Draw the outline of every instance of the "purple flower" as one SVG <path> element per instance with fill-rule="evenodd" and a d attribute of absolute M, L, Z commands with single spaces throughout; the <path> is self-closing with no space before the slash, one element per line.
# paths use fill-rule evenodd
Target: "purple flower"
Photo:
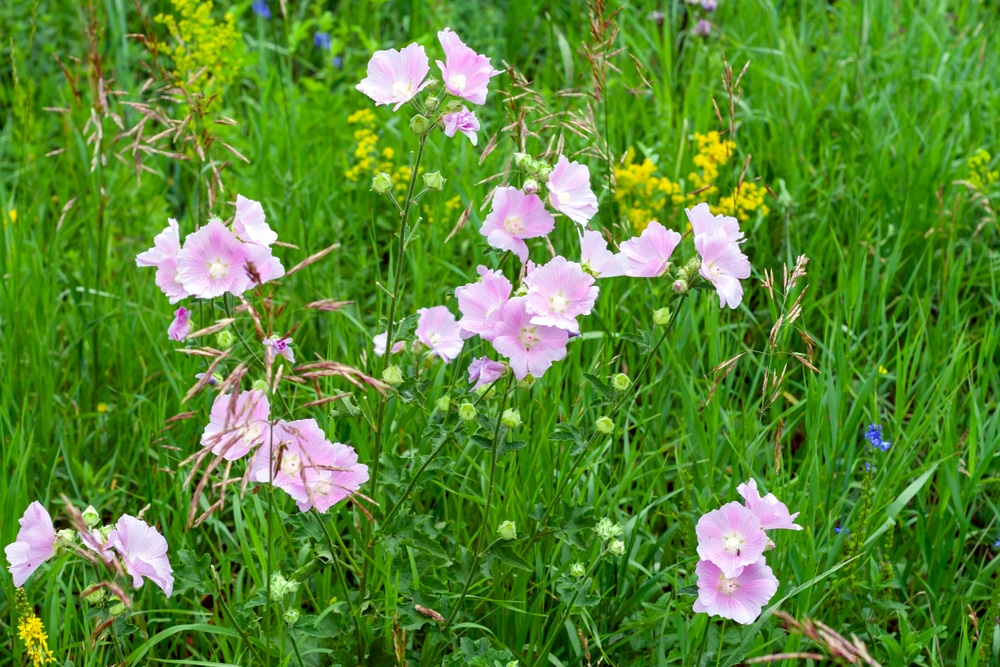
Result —
<path fill-rule="evenodd" d="M 267 0 L 253 0 L 252 7 L 252 11 L 258 16 L 266 20 L 270 20 L 272 16 L 269 7 Z"/>
<path fill-rule="evenodd" d="M 175 318 L 168 328 L 168 336 L 171 340 L 180 341 L 185 340 L 189 333 L 191 328 L 190 319 L 190 311 L 183 307 L 179 307 L 175 312 Z"/>
<path fill-rule="evenodd" d="M 696 25 L 694 31 L 697 35 L 704 37 L 708 37 L 711 33 L 711 24 L 706 20 L 700 19 Z"/>
<path fill-rule="evenodd" d="M 469 379 L 469 383 L 475 383 L 472 389 L 473 391 L 477 390 L 481 387 L 491 384 L 503 376 L 507 369 L 506 365 L 490 359 L 484 356 L 473 360 L 468 367 Z"/>
<path fill-rule="evenodd" d="M 461 352 L 464 342 L 461 336 L 461 329 L 456 319 L 446 306 L 441 305 L 430 308 L 418 309 L 419 319 L 415 334 L 419 341 L 431 349 L 431 356 L 437 356 L 447 363 L 456 358 Z"/>
<path fill-rule="evenodd" d="M 882 426 L 872 423 L 869 427 L 864 436 L 872 446 L 884 452 L 889 450 L 891 443 L 890 441 L 883 440 L 882 431 Z"/>
<path fill-rule="evenodd" d="M 713 12 L 717 7 L 717 0 L 702 0 L 701 5 L 702 9 L 707 12 Z"/>
<path fill-rule="evenodd" d="M 697 553 L 702 560 L 712 562 L 726 578 L 738 577 L 743 568 L 756 562 L 760 559 L 767 545 L 767 538 L 756 515 L 753 511 L 734 501 L 703 515 L 696 526 L 696 533 L 698 540 Z"/>
<path fill-rule="evenodd" d="M 393 49 L 376 51 L 368 63 L 366 78 L 356 85 L 357 89 L 375 101 L 376 105 L 394 104 L 393 111 L 397 110 L 430 83 L 426 78 L 429 71 L 429 62 L 423 46 L 413 43 L 400 50 Z"/>
<path fill-rule="evenodd" d="M 461 110 L 453 113 L 445 114 L 442 118 L 445 136 L 454 137 L 456 132 L 460 132 L 469 138 L 472 144 L 476 146 L 478 142 L 477 132 L 480 128 L 480 124 L 474 113 L 463 107 Z"/>
<path fill-rule="evenodd" d="M 445 62 L 436 61 L 441 71 L 444 84 L 449 93 L 475 104 L 484 104 L 488 90 L 488 84 L 491 78 L 503 72 L 494 70 L 488 57 L 478 54 L 463 43 L 461 39 L 448 27 L 437 34 L 445 54 Z"/>
<path fill-rule="evenodd" d="M 777 590 L 779 583 L 763 556 L 755 561 L 734 571 L 727 577 L 725 572 L 716 564 L 708 560 L 701 560 L 695 569 L 698 579 L 699 596 L 693 607 L 693 611 L 730 619 L 745 625 L 752 623 L 760 614 L 764 605 L 771 599 Z"/>

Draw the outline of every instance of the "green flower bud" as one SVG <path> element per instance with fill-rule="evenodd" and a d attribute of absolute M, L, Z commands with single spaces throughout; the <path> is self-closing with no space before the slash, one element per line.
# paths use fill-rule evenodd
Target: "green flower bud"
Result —
<path fill-rule="evenodd" d="M 373 178 L 371 190 L 379 194 L 386 194 L 390 192 L 392 188 L 392 181 L 389 174 L 382 172 L 377 172 Z"/>
<path fill-rule="evenodd" d="M 490 399 L 496 396 L 496 387 L 492 384 L 485 384 L 475 388 L 474 390 L 477 395 L 486 399 Z"/>
<path fill-rule="evenodd" d="M 401 384 L 403 381 L 403 376 L 400 367 L 397 365 L 390 365 L 382 372 L 382 379 L 388 384 L 395 386 Z"/>
<path fill-rule="evenodd" d="M 611 555 L 619 557 L 625 555 L 625 546 L 622 541 L 617 539 L 612 539 L 608 546 L 608 551 Z"/>
<path fill-rule="evenodd" d="M 515 428 L 520 425 L 521 421 L 519 410 L 512 408 L 508 408 L 503 413 L 501 419 L 502 424 L 508 428 L 511 429 Z"/>
<path fill-rule="evenodd" d="M 125 612 L 126 608 L 124 604 L 119 602 L 110 607 L 108 610 L 108 614 L 113 617 L 119 616 Z"/>
<path fill-rule="evenodd" d="M 508 520 L 501 523 L 497 531 L 502 539 L 507 541 L 516 539 L 517 533 L 515 523 Z"/>
<path fill-rule="evenodd" d="M 514 154 L 514 162 L 516 167 L 520 169 L 527 169 L 533 161 L 530 155 L 526 153 L 516 152 Z"/>
<path fill-rule="evenodd" d="M 628 389 L 631 384 L 630 378 L 625 373 L 618 373 L 612 377 L 611 384 L 616 391 L 622 392 Z"/>
<path fill-rule="evenodd" d="M 595 426 L 600 433 L 607 434 L 611 434 L 614 429 L 614 423 L 608 416 L 602 416 L 596 420 Z"/>
<path fill-rule="evenodd" d="M 529 390 L 533 387 L 537 380 L 533 375 L 527 374 L 522 380 L 518 381 L 517 386 L 519 389 Z"/>
<path fill-rule="evenodd" d="M 290 626 L 294 626 L 297 621 L 299 620 L 300 614 L 299 610 L 292 608 L 294 609 L 287 609 L 283 614 L 283 620 Z"/>
<path fill-rule="evenodd" d="M 535 171 L 538 180 L 543 181 L 547 181 L 549 177 L 553 170 L 552 166 L 546 163 L 539 162 Z"/>
<path fill-rule="evenodd" d="M 670 309 L 666 307 L 662 307 L 653 312 L 653 320 L 655 325 L 660 326 L 665 326 L 670 321 L 672 314 Z"/>
<path fill-rule="evenodd" d="M 517 660 L 512 660 L 514 661 L 510 661 L 504 666 L 507 667 L 519 667 L 519 661 Z"/>
<path fill-rule="evenodd" d="M 446 179 L 442 177 L 439 171 L 433 171 L 435 172 L 426 173 L 422 176 L 425 187 L 430 190 L 441 191 L 446 183 Z"/>
<path fill-rule="evenodd" d="M 461 419 L 468 422 L 474 420 L 478 414 L 476 408 L 471 402 L 465 402 L 458 408 L 458 414 Z"/>
<path fill-rule="evenodd" d="M 570 575 L 576 578 L 581 578 L 585 576 L 586 570 L 583 564 L 579 562 L 574 562 L 570 567 L 569 571 Z"/>
<path fill-rule="evenodd" d="M 83 598 L 85 601 L 91 604 L 97 604 L 101 602 L 104 598 L 105 592 L 103 588 L 99 588 Z"/>
<path fill-rule="evenodd" d="M 524 183 L 522 189 L 525 194 L 534 194 L 538 192 L 539 188 L 538 182 L 534 179 L 528 178 Z"/>
<path fill-rule="evenodd" d="M 265 379 L 255 379 L 251 386 L 252 390 L 261 391 L 267 393 L 268 389 L 268 385 Z"/>
<path fill-rule="evenodd" d="M 451 398 L 448 396 L 443 396 L 436 400 L 436 406 L 439 411 L 444 412 L 449 411 L 451 403 Z"/>
<path fill-rule="evenodd" d="M 594 530 L 603 542 L 610 539 L 615 538 L 621 535 L 623 531 L 622 526 L 619 524 L 613 523 L 609 518 L 605 517 L 599 521 Z"/>
<path fill-rule="evenodd" d="M 75 545 L 77 536 L 76 531 L 69 529 L 63 529 L 56 532 L 59 547 L 69 547 Z"/>
<path fill-rule="evenodd" d="M 83 511 L 82 516 L 84 523 L 89 529 L 93 529 L 102 521 L 99 513 L 92 505 L 88 505 L 86 509 Z"/>
<path fill-rule="evenodd" d="M 234 334 L 227 329 L 225 329 L 216 334 L 216 341 L 220 348 L 224 350 L 231 348 L 236 343 L 236 338 Z"/>
<path fill-rule="evenodd" d="M 427 112 L 433 113 L 439 108 L 440 104 L 440 100 L 435 97 L 429 97 L 425 102 L 425 108 Z"/>
<path fill-rule="evenodd" d="M 416 114 L 409 120 L 409 127 L 411 131 L 418 135 L 426 134 L 432 127 L 430 120 L 426 117 L 420 114 Z"/>

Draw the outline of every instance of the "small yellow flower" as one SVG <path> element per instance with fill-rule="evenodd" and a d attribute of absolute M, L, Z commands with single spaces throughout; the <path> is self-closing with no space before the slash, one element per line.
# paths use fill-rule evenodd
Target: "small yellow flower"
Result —
<path fill-rule="evenodd" d="M 98 413 L 105 413 L 108 411 L 108 407 L 106 403 L 101 402 L 97 404 L 96 408 Z"/>
<path fill-rule="evenodd" d="M 8 212 L 8 217 L 10 221 L 10 224 L 16 224 L 17 220 L 17 209 L 10 209 Z"/>
<path fill-rule="evenodd" d="M 47 643 L 47 635 L 40 619 L 31 612 L 27 615 L 22 615 L 18 625 L 18 636 L 24 642 L 26 655 L 31 661 L 32 667 L 38 667 L 48 663 L 55 662 L 55 658 Z"/>
<path fill-rule="evenodd" d="M 878 368 L 878 373 L 882 375 L 884 375 L 888 374 L 888 369 L 881 365 L 879 365 Z"/>

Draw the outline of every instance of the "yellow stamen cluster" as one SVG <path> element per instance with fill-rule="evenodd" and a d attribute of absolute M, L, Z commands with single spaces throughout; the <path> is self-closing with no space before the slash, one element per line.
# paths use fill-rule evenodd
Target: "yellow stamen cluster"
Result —
<path fill-rule="evenodd" d="M 369 109 L 362 109 L 347 116 L 348 125 L 357 126 L 353 133 L 353 137 L 357 144 L 353 154 L 353 164 L 344 175 L 348 181 L 359 183 L 370 183 L 373 176 L 379 172 L 389 174 L 393 184 L 393 188 L 397 195 L 405 196 L 412 170 L 408 165 L 394 166 L 393 160 L 395 153 L 393 147 L 378 148 L 379 135 L 375 132 L 376 120 L 375 114 Z"/>
<path fill-rule="evenodd" d="M 981 192 L 986 191 L 992 185 L 1000 181 L 1000 170 L 990 170 L 989 166 L 991 159 L 990 153 L 983 149 L 980 149 L 966 161 L 969 171 L 968 175 L 966 179 L 975 189 Z"/>
<path fill-rule="evenodd" d="M 35 614 L 27 600 L 23 589 L 17 589 L 16 596 L 16 604 L 19 616 L 18 631 L 19 638 L 24 642 L 26 656 L 30 659 L 32 667 L 38 667 L 55 661 L 55 657 L 47 644 L 47 635 L 41 620 Z"/>
<path fill-rule="evenodd" d="M 176 44 L 165 49 L 174 62 L 174 73 L 187 89 L 197 93 L 220 93 L 239 75 L 243 62 L 242 37 L 236 27 L 235 17 L 228 11 L 223 21 L 217 21 L 212 15 L 214 6 L 212 0 L 171 0 L 175 14 L 157 14 L 155 21 L 166 26 L 171 36 L 176 40 Z"/>

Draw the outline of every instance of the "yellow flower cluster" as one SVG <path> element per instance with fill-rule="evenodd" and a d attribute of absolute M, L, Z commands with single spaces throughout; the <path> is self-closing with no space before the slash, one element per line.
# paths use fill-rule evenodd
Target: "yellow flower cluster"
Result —
<path fill-rule="evenodd" d="M 663 220 L 670 216 L 669 208 L 706 201 L 719 192 L 716 183 L 720 170 L 734 153 L 735 145 L 732 141 L 723 140 L 718 132 L 713 131 L 705 134 L 695 133 L 693 137 L 698 150 L 691 162 L 699 169 L 690 173 L 685 187 L 663 176 L 656 176 L 656 166 L 647 158 L 641 163 L 635 163 L 635 149 L 629 148 L 621 165 L 615 167 L 616 188 L 615 199 L 620 204 L 629 223 L 640 233 L 654 219 Z M 751 213 L 757 211 L 766 216 L 770 211 L 764 204 L 765 189 L 752 182 L 744 182 L 737 193 L 735 188 L 731 195 L 721 197 L 717 204 L 709 204 L 713 213 L 733 215 L 744 221 L 748 220 Z"/>
<path fill-rule="evenodd" d="M 24 643 L 27 656 L 31 661 L 32 667 L 37 667 L 55 661 L 55 657 L 47 644 L 47 635 L 40 619 L 33 613 L 21 617 L 18 625 L 19 637 Z"/>
<path fill-rule="evenodd" d="M 394 167 L 393 159 L 395 154 L 392 147 L 378 148 L 379 137 L 375 131 L 376 119 L 374 112 L 369 109 L 362 109 L 351 114 L 347 119 L 348 125 L 357 126 L 353 133 L 353 137 L 357 144 L 353 153 L 354 163 L 345 174 L 346 179 L 353 182 L 370 182 L 372 177 L 379 172 L 389 174 L 393 184 L 393 188 L 396 193 L 405 196 L 412 170 L 407 164 Z"/>
<path fill-rule="evenodd" d="M 463 207 L 462 198 L 458 195 L 456 195 L 445 202 L 444 209 L 443 222 L 452 223 L 457 219 L 458 214 L 462 211 Z M 434 215 L 430 206 L 424 206 L 423 211 L 424 215 L 427 220 L 428 224 L 434 225 L 438 220 Z"/>
<path fill-rule="evenodd" d="M 990 153 L 983 149 L 980 149 L 972 156 L 967 161 L 969 172 L 966 180 L 977 190 L 982 192 L 988 189 L 992 185 L 1000 180 L 1000 171 L 996 170 L 990 170 L 989 165 L 991 158 Z"/>
<path fill-rule="evenodd" d="M 189 90 L 198 93 L 211 93 L 223 91 L 238 75 L 243 63 L 242 49 L 238 48 L 241 42 L 241 35 L 236 28 L 235 17 L 228 11 L 224 21 L 217 21 L 212 17 L 213 0 L 170 0 L 176 15 L 160 14 L 155 17 L 155 21 L 165 25 L 177 44 L 166 49 L 175 63 L 175 74 Z M 204 73 L 191 80 L 197 74 L 204 69 Z"/>

